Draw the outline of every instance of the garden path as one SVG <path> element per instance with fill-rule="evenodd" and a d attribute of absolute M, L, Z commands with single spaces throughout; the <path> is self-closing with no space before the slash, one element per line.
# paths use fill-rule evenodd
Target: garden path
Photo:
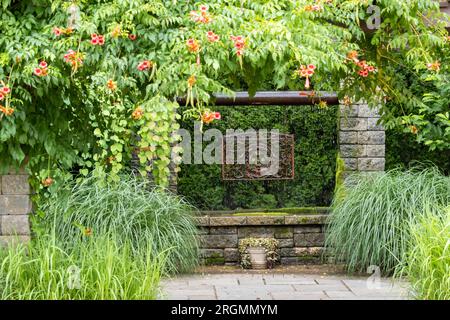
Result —
<path fill-rule="evenodd" d="M 368 280 L 368 277 L 354 277 L 346 275 L 298 274 L 288 274 L 256 272 L 236 272 L 238 273 L 214 274 L 203 274 L 185 275 L 163 280 L 162 285 L 163 293 L 160 299 L 179 300 L 391 300 L 408 299 L 407 283 L 392 280 L 388 278 L 382 278 L 375 282 Z"/>

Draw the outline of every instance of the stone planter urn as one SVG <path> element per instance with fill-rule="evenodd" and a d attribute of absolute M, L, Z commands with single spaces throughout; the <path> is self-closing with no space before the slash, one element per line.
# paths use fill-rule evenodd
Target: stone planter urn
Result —
<path fill-rule="evenodd" d="M 261 247 L 250 247 L 246 250 L 250 256 L 251 266 L 252 264 L 252 269 L 260 270 L 265 269 L 267 269 L 267 260 L 265 248 Z"/>

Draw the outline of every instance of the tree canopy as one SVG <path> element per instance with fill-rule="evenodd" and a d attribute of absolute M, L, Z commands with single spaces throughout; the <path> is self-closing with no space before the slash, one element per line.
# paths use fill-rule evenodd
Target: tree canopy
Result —
<path fill-rule="evenodd" d="M 72 1 L 28 0 L 24 1 L 0 0 L 0 168 L 19 166 L 26 158 L 42 188 L 54 188 L 53 179 L 74 168 L 84 175 L 93 170 L 100 174 L 111 173 L 113 177 L 120 172 L 133 153 L 137 151 L 143 170 L 152 171 L 158 184 L 167 185 L 172 145 L 179 138 L 173 132 L 178 128 L 177 119 L 182 116 L 203 121 L 206 126 L 217 117 L 211 105 L 211 94 L 217 92 L 231 94 L 237 90 L 247 90 L 251 93 L 263 89 L 311 91 L 320 102 L 319 91 L 336 91 L 345 105 L 364 98 L 372 105 L 382 106 L 383 120 L 388 128 L 399 127 L 416 135 L 418 140 L 435 148 L 450 148 L 449 91 L 449 38 L 437 2 L 426 0 L 377 0 L 375 8 L 370 0 L 218 0 L 210 2 L 171 0 L 86 0 Z M 175 99 L 185 95 L 189 104 L 180 107 Z"/>

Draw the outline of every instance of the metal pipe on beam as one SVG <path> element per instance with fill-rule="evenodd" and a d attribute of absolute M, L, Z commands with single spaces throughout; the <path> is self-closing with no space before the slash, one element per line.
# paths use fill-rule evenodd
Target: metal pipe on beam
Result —
<path fill-rule="evenodd" d="M 312 105 L 324 100 L 329 105 L 337 105 L 339 102 L 337 94 L 333 92 L 314 92 L 314 94 L 310 91 L 259 91 L 252 97 L 246 92 L 236 92 L 235 96 L 231 96 L 220 94 L 214 94 L 211 104 L 219 106 L 231 106 L 254 105 L 272 105 L 277 106 L 286 105 L 290 106 L 299 105 Z M 186 105 L 186 98 L 178 98 L 177 100 L 180 105 Z"/>

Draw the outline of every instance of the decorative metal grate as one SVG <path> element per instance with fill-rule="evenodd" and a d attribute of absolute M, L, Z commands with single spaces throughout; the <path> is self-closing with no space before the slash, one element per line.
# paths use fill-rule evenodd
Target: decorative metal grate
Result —
<path fill-rule="evenodd" d="M 262 137 L 258 135 L 254 136 L 248 136 L 248 134 L 236 134 L 225 135 L 222 141 L 222 153 L 223 157 L 222 166 L 222 179 L 226 181 L 230 181 L 269 180 L 293 180 L 295 176 L 294 169 L 294 150 L 295 142 L 294 135 L 286 134 L 281 134 L 271 135 L 270 133 L 266 136 Z"/>

